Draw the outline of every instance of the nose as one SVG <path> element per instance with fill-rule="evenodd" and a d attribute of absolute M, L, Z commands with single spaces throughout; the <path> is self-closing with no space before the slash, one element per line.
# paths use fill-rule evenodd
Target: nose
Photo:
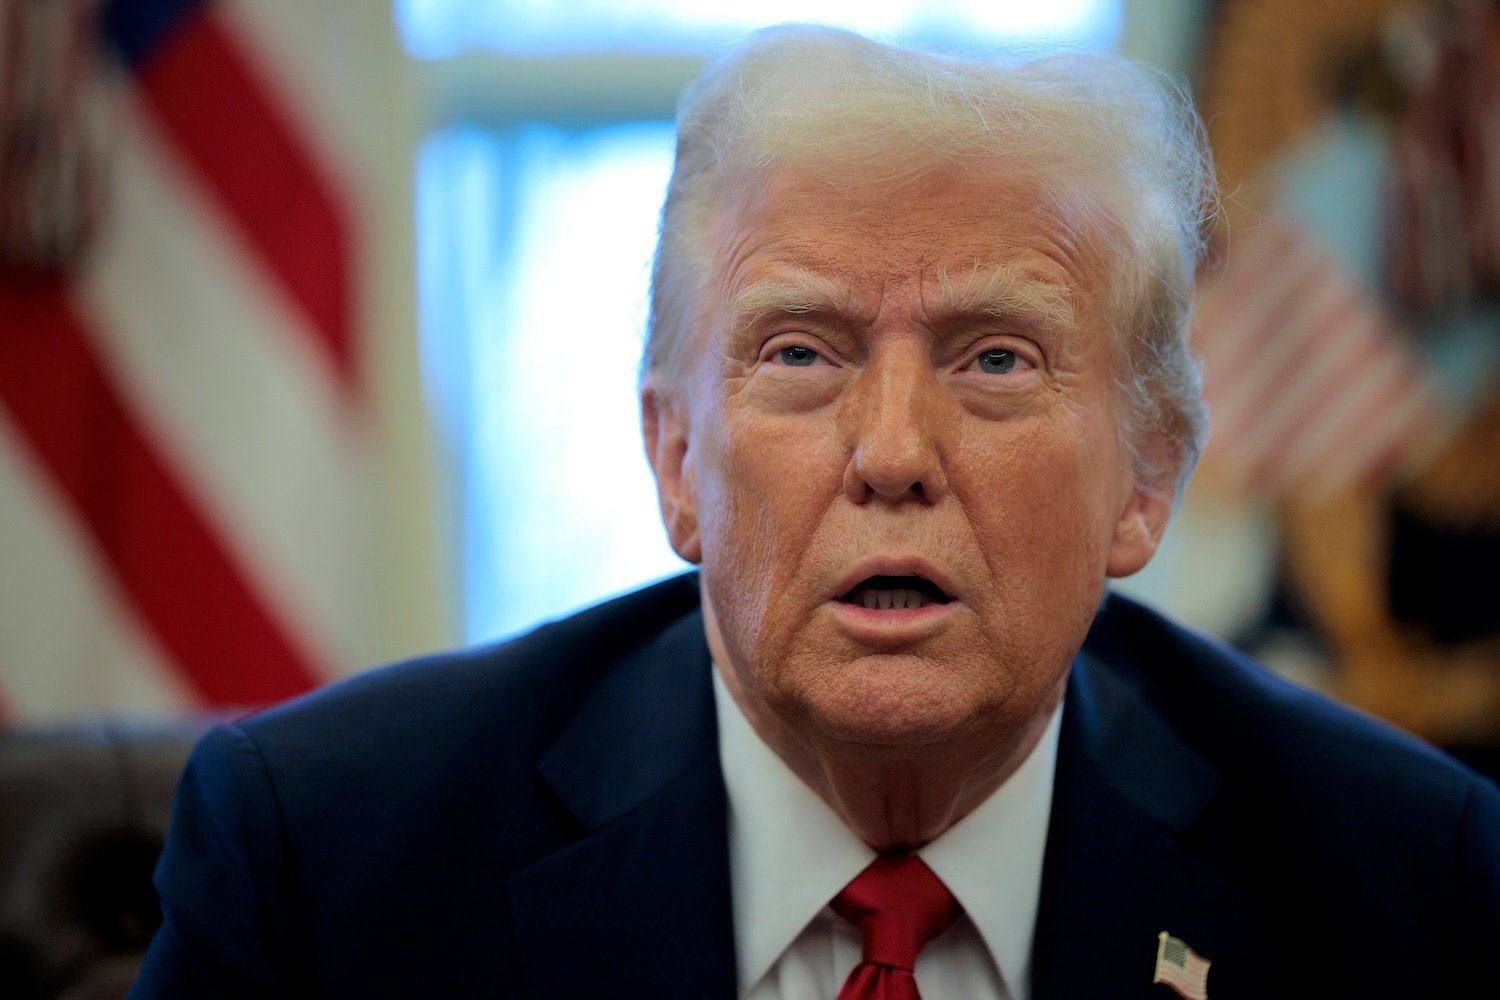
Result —
<path fill-rule="evenodd" d="M 845 397 L 840 414 L 852 453 L 843 477 L 846 495 L 857 504 L 878 500 L 935 503 L 948 491 L 940 442 L 942 424 L 947 417 L 940 385 L 929 359 L 912 350 L 910 356 L 879 359 L 865 369 Z"/>

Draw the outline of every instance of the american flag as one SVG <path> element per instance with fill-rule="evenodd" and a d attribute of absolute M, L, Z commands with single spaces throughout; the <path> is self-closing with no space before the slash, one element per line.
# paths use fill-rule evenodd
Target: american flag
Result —
<path fill-rule="evenodd" d="M 1390 283 L 1400 299 L 1414 310 L 1431 313 L 1445 307 L 1463 307 L 1476 297 L 1500 291 L 1500 61 L 1493 50 L 1500 35 L 1500 14 L 1491 0 L 1459 0 L 1427 6 L 1417 17 L 1403 19 L 1394 38 L 1409 95 L 1395 131 L 1393 155 L 1395 171 L 1392 223 L 1389 229 Z"/>
<path fill-rule="evenodd" d="M 1221 266 L 1201 279 L 1194 345 L 1202 357 L 1213 432 L 1203 460 L 1203 475 L 1227 492 L 1272 498 L 1317 498 L 1387 477 L 1431 443 L 1441 426 L 1440 408 L 1424 359 L 1408 342 L 1375 295 L 1363 287 L 1293 222 L 1272 218 L 1253 228 L 1238 230 Z"/>
<path fill-rule="evenodd" d="M 377 428 L 366 341 L 374 325 L 360 279 L 375 267 L 367 245 L 370 143 L 385 79 L 371 70 L 394 64 L 386 6 L 350 0 L 3 0 L 0 11 L 0 407 L 0 703 L 13 718 L 50 718 L 105 711 L 178 711 L 205 706 L 254 706 L 292 695 L 387 654 L 376 573 L 373 489 L 390 454 Z"/>
<path fill-rule="evenodd" d="M 1211 963 L 1195 953 L 1182 941 L 1163 931 L 1158 935 L 1159 942 L 1153 983 L 1164 983 L 1188 1000 L 1207 1000 L 1207 977 Z"/>

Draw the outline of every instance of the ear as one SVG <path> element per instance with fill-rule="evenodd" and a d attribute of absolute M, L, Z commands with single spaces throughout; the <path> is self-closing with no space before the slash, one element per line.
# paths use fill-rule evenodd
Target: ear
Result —
<path fill-rule="evenodd" d="M 661 513 L 673 549 L 685 560 L 694 564 L 701 563 L 702 553 L 696 511 L 696 478 L 689 459 L 689 419 L 681 391 L 653 375 L 648 377 L 641 394 L 642 429 L 646 453 L 656 479 Z"/>
<path fill-rule="evenodd" d="M 1171 515 L 1176 481 L 1168 478 L 1165 483 L 1153 485 L 1135 484 L 1120 517 L 1116 523 L 1107 564 L 1107 575 L 1116 578 L 1132 575 L 1145 567 L 1154 555 Z"/>

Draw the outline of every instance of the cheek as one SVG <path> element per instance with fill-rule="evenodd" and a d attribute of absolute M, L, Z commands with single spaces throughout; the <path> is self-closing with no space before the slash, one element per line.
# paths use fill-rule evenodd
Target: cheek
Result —
<path fill-rule="evenodd" d="M 728 628 L 761 632 L 769 601 L 792 590 L 807 554 L 814 549 L 813 538 L 840 489 L 842 470 L 836 451 L 816 419 L 778 419 L 758 413 L 731 413 L 713 416 L 720 431 L 704 442 L 699 454 L 699 519 L 704 548 L 703 568 Z"/>
<path fill-rule="evenodd" d="M 806 416 L 778 417 L 752 412 L 726 415 L 715 461 L 719 492 L 717 508 L 727 523 L 719 527 L 735 535 L 741 534 L 738 522 L 749 518 L 774 531 L 769 536 L 779 547 L 794 548 L 815 529 L 842 481 L 842 465 L 829 420 Z"/>
<path fill-rule="evenodd" d="M 1031 421 L 989 428 L 989 433 L 965 439 L 966 458 L 955 466 L 966 481 L 956 492 L 971 499 L 969 505 L 979 544 L 994 579 L 1021 587 L 1046 590 L 1092 590 L 1102 578 L 1115 516 L 1113 497 L 1117 477 L 1109 473 L 1115 462 L 1112 442 L 1085 433 L 1064 413 L 1054 413 Z"/>
<path fill-rule="evenodd" d="M 988 462 L 970 453 L 963 492 L 971 499 L 966 505 L 979 556 L 993 585 L 976 608 L 978 629 L 998 662 L 1009 665 L 1002 675 L 1007 683 L 1036 690 L 1050 686 L 1080 645 L 1097 606 L 1105 576 L 1109 538 L 1099 506 L 1090 496 L 1096 461 L 1074 435 L 1056 433 L 1056 427 L 1039 426 L 989 441 Z"/>

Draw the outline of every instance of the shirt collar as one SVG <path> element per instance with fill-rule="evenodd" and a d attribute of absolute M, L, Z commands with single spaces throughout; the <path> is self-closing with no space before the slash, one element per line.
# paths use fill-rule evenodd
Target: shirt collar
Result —
<path fill-rule="evenodd" d="M 729 801 L 729 841 L 735 941 L 740 995 L 760 980 L 825 905 L 877 856 L 760 738 L 713 669 L 721 762 Z M 1041 878 L 1042 860 L 1049 820 L 1061 710 L 1060 704 L 1035 748 L 1009 779 L 977 808 L 918 853 L 963 904 L 1014 997 L 1025 1000 Z"/>

